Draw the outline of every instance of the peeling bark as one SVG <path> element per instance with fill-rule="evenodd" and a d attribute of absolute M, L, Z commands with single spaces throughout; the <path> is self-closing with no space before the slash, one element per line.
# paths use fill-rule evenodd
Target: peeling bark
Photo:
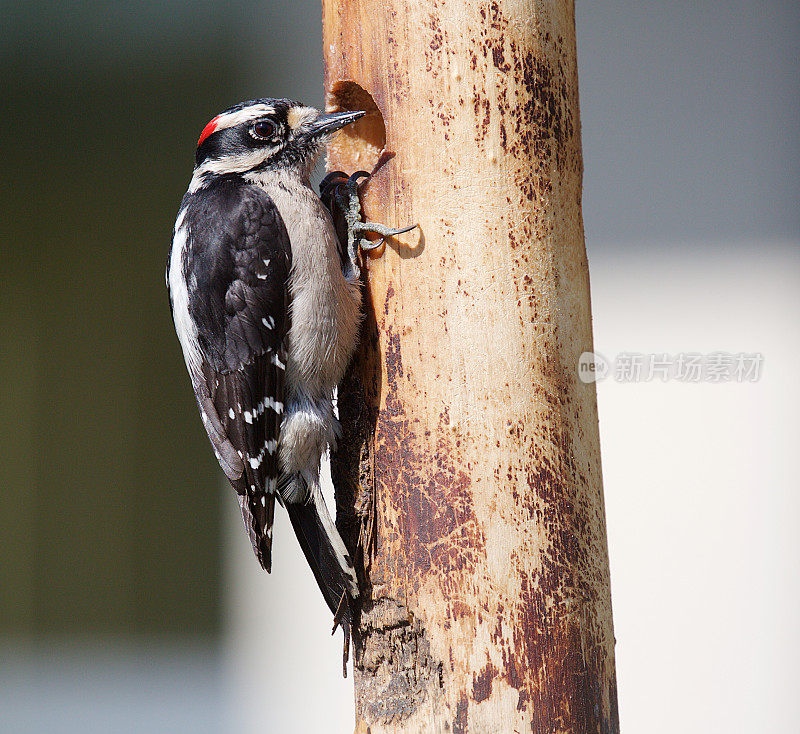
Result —
<path fill-rule="evenodd" d="M 365 187 L 364 207 L 369 219 L 398 226 L 419 221 L 420 229 L 390 242 L 382 259 L 367 259 L 367 316 L 353 369 L 340 389 L 340 416 L 344 433 L 331 464 L 337 491 L 337 523 L 357 555 L 366 600 L 354 630 L 357 732 L 618 732 L 612 622 L 595 391 L 577 378 L 578 355 L 592 349 L 588 275 L 580 207 L 582 169 L 572 2 L 519 2 L 324 0 L 326 82 L 329 109 L 367 109 L 369 114 L 339 135 L 330 148 L 329 169 L 371 170 L 383 150 L 396 152 Z"/>

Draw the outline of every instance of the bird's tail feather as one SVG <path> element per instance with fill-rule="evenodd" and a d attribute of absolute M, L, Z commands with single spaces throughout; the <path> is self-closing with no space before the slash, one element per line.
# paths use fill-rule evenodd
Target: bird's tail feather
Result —
<path fill-rule="evenodd" d="M 299 542 L 327 604 L 339 622 L 345 615 L 349 623 L 351 615 L 349 600 L 359 596 L 356 576 L 350 556 L 330 516 L 318 486 L 311 488 L 310 502 L 290 503 L 285 504 L 291 522 Z"/>

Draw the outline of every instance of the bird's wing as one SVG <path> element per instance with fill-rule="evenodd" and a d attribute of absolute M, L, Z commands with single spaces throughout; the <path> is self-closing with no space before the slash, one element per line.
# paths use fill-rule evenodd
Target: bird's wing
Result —
<path fill-rule="evenodd" d="M 231 186 L 208 192 L 202 201 L 193 207 L 190 228 L 189 254 L 195 286 L 190 289 L 188 309 L 196 330 L 203 363 L 193 382 L 204 425 L 222 467 L 237 493 L 245 526 L 259 562 L 268 572 L 271 567 L 271 538 L 278 473 L 278 444 L 283 413 L 287 334 L 289 329 L 288 288 L 291 252 L 287 231 L 274 203 L 262 190 L 249 186 Z"/>

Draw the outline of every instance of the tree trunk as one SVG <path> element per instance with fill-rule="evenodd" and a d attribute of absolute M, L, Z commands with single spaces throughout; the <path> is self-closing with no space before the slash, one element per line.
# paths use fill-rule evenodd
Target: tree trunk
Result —
<path fill-rule="evenodd" d="M 614 732 L 618 731 L 613 635 L 595 389 L 577 379 L 578 356 L 592 348 L 588 273 L 580 210 L 582 176 L 573 2 L 561 0 L 482 2 L 465 0 L 324 0 L 324 48 L 329 110 L 367 109 L 370 114 L 340 134 L 330 148 L 329 169 L 372 170 L 382 149 L 396 153 L 363 189 L 367 218 L 397 226 L 418 221 L 420 229 L 391 241 L 382 259 L 367 259 L 367 318 L 353 370 L 339 391 L 344 435 L 332 459 L 339 525 L 353 548 L 360 533 L 366 599 L 354 633 L 357 732 Z"/>

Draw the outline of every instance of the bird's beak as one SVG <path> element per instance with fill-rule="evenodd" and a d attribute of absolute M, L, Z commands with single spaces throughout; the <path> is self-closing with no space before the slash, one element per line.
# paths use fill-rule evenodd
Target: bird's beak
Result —
<path fill-rule="evenodd" d="M 312 122 L 306 128 L 307 134 L 311 137 L 318 137 L 332 133 L 353 122 L 366 114 L 366 111 L 349 111 L 343 112 L 321 114 Z"/>

